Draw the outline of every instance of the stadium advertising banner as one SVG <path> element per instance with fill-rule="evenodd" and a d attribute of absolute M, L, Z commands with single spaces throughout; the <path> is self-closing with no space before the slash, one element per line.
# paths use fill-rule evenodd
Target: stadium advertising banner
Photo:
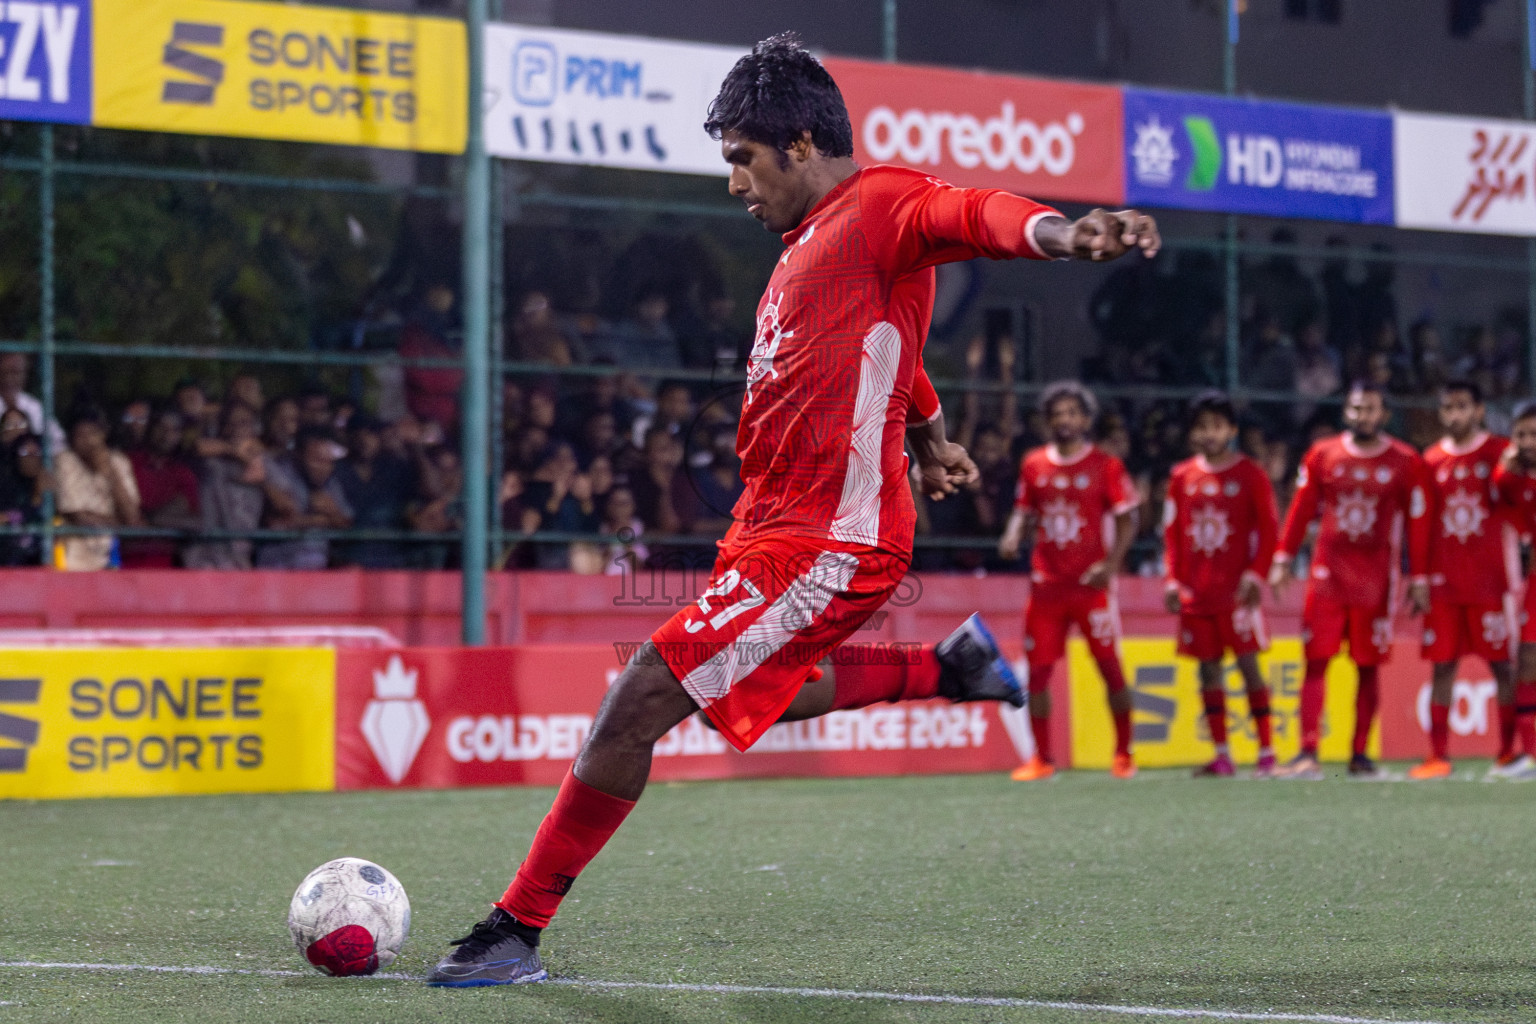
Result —
<path fill-rule="evenodd" d="M 1131 204 L 1283 217 L 1381 224 L 1393 223 L 1393 122 L 1387 113 L 1241 100 L 1195 94 L 1126 89 L 1124 99 L 1124 161 L 1127 201 Z"/>
<path fill-rule="evenodd" d="M 1515 235 L 1536 235 L 1536 125 L 1526 122 L 1401 113 L 1394 115 L 1397 174 L 1396 187 L 1396 219 L 1399 227 Z"/>
<path fill-rule="evenodd" d="M 1395 645 L 1393 658 L 1381 671 L 1381 753 L 1384 758 L 1398 760 L 1421 759 L 1428 754 L 1432 666 L 1422 659 L 1417 631 L 1411 638 L 1400 638 Z M 1450 732 L 1448 753 L 1451 758 L 1492 758 L 1498 751 L 1497 685 L 1482 661 L 1468 658 L 1462 660 L 1454 687 L 1449 720 Z M 1353 679 L 1348 684 L 1353 693 Z"/>
<path fill-rule="evenodd" d="M 852 121 L 856 157 L 862 164 L 892 163 L 923 171 L 960 186 L 1001 188 L 1042 199 L 1110 204 L 1123 203 L 1125 191 L 1120 153 L 1122 132 L 1121 90 L 1113 87 L 831 57 L 823 61 L 843 92 Z"/>
<path fill-rule="evenodd" d="M 0 120 L 25 120 L 71 124 L 89 124 L 92 110 L 92 6 L 88 0 L 43 0 L 39 2 L 0 4 Z"/>
<path fill-rule="evenodd" d="M 336 779 L 337 789 L 393 787 L 438 788 L 481 785 L 558 784 L 578 753 L 607 687 L 618 676 L 621 651 L 599 646 L 542 645 L 516 648 L 371 650 L 345 649 L 338 652 Z M 772 727 L 749 753 L 739 754 L 694 715 L 656 744 L 652 778 L 657 781 L 741 777 L 842 776 L 1011 770 L 1031 749 L 1025 715 L 988 702 L 956 706 L 936 701 L 880 705 Z"/>
<path fill-rule="evenodd" d="M 328 790 L 334 786 L 334 651 L 327 649 L 115 649 L 6 651 L 0 673 L 0 798 L 54 798 Z"/>
<path fill-rule="evenodd" d="M 467 133 L 466 35 L 462 22 L 445 19 L 235 0 L 95 0 L 95 124 L 114 128 L 303 141 L 449 153 L 462 152 Z"/>
<path fill-rule="evenodd" d="M 1173 638 L 1135 638 L 1122 641 L 1121 648 L 1126 678 L 1134 694 L 1133 738 L 1136 763 L 1143 768 L 1194 766 L 1209 762 L 1213 753 L 1202 705 L 1195 660 L 1177 657 Z M 1072 767 L 1106 770 L 1111 764 L 1113 728 L 1102 680 L 1085 643 L 1075 638 L 1069 642 L 1072 719 Z M 1299 638 L 1273 640 L 1270 651 L 1259 662 L 1271 691 L 1275 752 L 1282 763 L 1299 753 L 1299 699 L 1305 664 Z M 1341 657 L 1331 664 L 1319 754 L 1324 761 L 1347 761 L 1350 757 L 1356 683 L 1353 665 Z M 1229 743 L 1237 764 L 1251 764 L 1257 759 L 1257 744 L 1241 678 L 1229 662 L 1226 678 Z M 1379 739 L 1373 736 L 1371 753 L 1379 753 Z M 1332 723 L 1347 723 L 1343 729 Z"/>
<path fill-rule="evenodd" d="M 727 72 L 744 53 L 741 49 L 581 31 L 556 30 L 522 25 L 492 24 L 485 33 L 486 88 L 485 135 L 490 154 L 504 158 L 722 176 L 728 172 L 718 145 L 702 128 L 707 109 Z"/>

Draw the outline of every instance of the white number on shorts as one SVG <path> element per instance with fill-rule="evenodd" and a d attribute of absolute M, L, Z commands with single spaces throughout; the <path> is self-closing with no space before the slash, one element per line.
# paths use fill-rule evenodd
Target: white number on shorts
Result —
<path fill-rule="evenodd" d="M 730 569 L 700 596 L 697 603 L 702 613 L 708 615 L 712 609 L 709 597 L 727 597 L 739 588 L 746 591 L 747 596 L 733 604 L 725 606 L 708 620 L 707 625 L 716 631 L 736 617 L 751 609 L 762 605 L 765 601 L 764 595 L 749 581 L 743 578 L 738 570 Z M 691 634 L 702 630 L 707 623 L 703 621 L 691 621 L 685 624 L 685 629 Z"/>

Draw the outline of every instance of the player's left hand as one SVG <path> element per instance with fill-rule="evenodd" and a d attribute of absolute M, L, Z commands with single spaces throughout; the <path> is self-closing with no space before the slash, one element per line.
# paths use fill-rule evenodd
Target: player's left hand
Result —
<path fill-rule="evenodd" d="M 1261 582 L 1256 576 L 1246 575 L 1240 581 L 1236 596 L 1237 604 L 1241 607 L 1252 609 L 1259 606 L 1262 599 L 1262 591 Z"/>
<path fill-rule="evenodd" d="M 962 446 L 953 442 L 948 442 L 934 449 L 919 462 L 919 480 L 922 493 L 933 500 L 942 500 L 946 495 L 954 493 L 961 487 L 972 485 L 979 480 L 979 469 Z"/>
<path fill-rule="evenodd" d="M 1099 590 L 1107 590 L 1114 574 L 1114 570 L 1107 561 L 1101 560 L 1090 566 L 1080 577 L 1080 584 Z"/>
<path fill-rule="evenodd" d="M 1096 209 L 1071 224 L 1069 245 L 1074 258 L 1101 261 L 1114 260 L 1135 248 L 1148 258 L 1155 256 L 1161 247 L 1160 235 L 1154 218 L 1135 210 L 1110 211 L 1102 209 Z"/>
<path fill-rule="evenodd" d="M 1423 580 L 1416 580 L 1410 583 L 1408 590 L 1408 597 L 1411 613 L 1415 615 L 1422 615 L 1428 613 L 1430 606 L 1430 588 L 1428 582 Z"/>

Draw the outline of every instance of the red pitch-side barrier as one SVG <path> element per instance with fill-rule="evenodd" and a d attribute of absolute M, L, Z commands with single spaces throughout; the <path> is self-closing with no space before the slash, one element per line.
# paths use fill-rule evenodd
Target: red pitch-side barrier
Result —
<path fill-rule="evenodd" d="M 0 630 L 349 626 L 381 628 L 409 647 L 450 647 L 458 641 L 459 579 L 454 573 L 333 571 L 236 573 L 148 570 L 76 574 L 39 570 L 0 571 Z M 520 651 L 466 655 L 474 670 L 432 670 L 418 679 L 433 727 L 466 716 L 591 715 L 626 644 L 633 645 L 701 590 L 698 579 L 677 574 L 622 578 L 521 571 L 488 578 L 488 640 Z M 712 749 L 719 737 L 685 729 L 675 740 L 689 751 L 657 759 L 665 778 L 692 778 L 736 774 L 824 774 L 831 763 L 853 763 L 873 771 L 990 770 L 1013 762 L 1019 754 L 1000 719 L 992 717 L 980 745 L 878 749 L 876 733 L 891 723 L 862 724 L 853 739 L 823 740 L 812 725 L 774 742 L 799 745 L 798 750 L 736 756 Z M 1006 648 L 1018 653 L 1028 580 L 1020 576 L 916 576 L 859 636 L 865 641 L 938 641 L 971 611 L 983 611 Z M 1419 658 L 1416 622 L 1401 619 L 1396 653 L 1383 675 L 1382 754 L 1391 759 L 1423 756 L 1429 666 Z M 1493 751 L 1497 727 L 1491 679 L 1481 662 L 1464 663 L 1452 716 L 1452 756 L 1489 756 Z M 469 782 L 554 781 L 565 768 L 560 758 L 454 761 L 446 752 L 434 763 L 424 737 L 421 765 L 412 767 L 419 785 L 449 784 L 447 770 Z M 1175 622 L 1163 609 L 1161 582 L 1127 577 L 1118 583 L 1127 636 L 1168 637 Z M 339 700 L 364 709 L 375 697 L 370 667 L 344 670 Z M 1273 635 L 1295 635 L 1299 629 L 1300 587 L 1292 588 L 1285 603 L 1269 611 Z M 1067 715 L 1056 715 L 1053 749 L 1070 750 Z M 1057 709 L 1070 706 L 1063 666 L 1053 681 Z M 558 751 L 571 725 L 562 719 L 545 741 L 528 735 Z M 463 702 L 432 710 L 450 688 L 463 688 Z M 368 775 L 366 763 L 348 778 L 387 785 L 386 774 Z M 364 738 L 353 737 L 353 749 L 374 757 Z M 524 749 L 520 723 L 507 749 Z M 906 732 L 934 728 L 908 717 Z M 865 749 L 852 752 L 827 748 L 848 742 Z M 453 654 L 430 651 L 434 667 Z M 362 664 L 343 650 L 343 665 Z"/>

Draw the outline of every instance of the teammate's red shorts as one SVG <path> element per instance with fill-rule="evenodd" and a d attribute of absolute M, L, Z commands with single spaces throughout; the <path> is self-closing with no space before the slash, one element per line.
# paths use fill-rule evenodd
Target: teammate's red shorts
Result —
<path fill-rule="evenodd" d="M 1351 659 L 1360 665 L 1371 666 L 1385 663 L 1390 656 L 1393 639 L 1393 623 L 1389 606 L 1385 601 L 1377 607 L 1348 606 L 1330 594 L 1320 593 L 1315 584 L 1308 584 L 1303 611 L 1303 637 L 1306 660 L 1328 660 L 1340 652 L 1344 640 L 1348 639 Z"/>
<path fill-rule="evenodd" d="M 1491 663 L 1507 661 L 1511 658 L 1515 632 L 1511 608 L 1504 603 L 1458 604 L 1442 599 L 1437 588 L 1431 595 L 1431 606 L 1424 618 L 1423 657 L 1434 664 L 1448 663 L 1467 655 L 1479 656 Z"/>
<path fill-rule="evenodd" d="M 1269 645 L 1266 626 L 1261 608 L 1235 605 L 1216 614 L 1202 614 L 1185 611 L 1179 615 L 1178 654 L 1202 661 L 1219 661 L 1229 649 L 1237 658 L 1267 650 Z"/>
<path fill-rule="evenodd" d="M 1117 644 L 1122 632 L 1117 603 L 1110 592 L 1074 583 L 1043 583 L 1033 585 L 1026 609 L 1024 622 L 1026 655 L 1030 664 L 1035 666 L 1053 664 L 1064 656 L 1069 629 L 1075 625 L 1087 643 L 1096 661 L 1117 657 Z"/>
<path fill-rule="evenodd" d="M 681 610 L 650 637 L 666 664 L 727 740 L 744 752 L 782 715 L 820 660 L 850 637 L 889 598 L 906 574 L 910 558 L 890 552 L 793 536 L 757 538 L 740 545 L 723 546 L 713 569 L 710 586 L 696 602 Z"/>

